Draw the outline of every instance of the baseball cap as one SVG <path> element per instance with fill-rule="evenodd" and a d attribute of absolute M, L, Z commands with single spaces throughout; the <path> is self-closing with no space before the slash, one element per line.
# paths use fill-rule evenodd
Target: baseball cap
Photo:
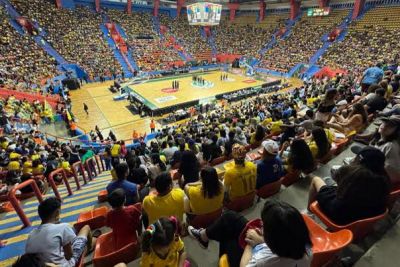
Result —
<path fill-rule="evenodd" d="M 246 152 L 247 152 L 245 147 L 244 146 L 239 144 L 235 144 L 232 148 L 232 155 L 234 159 L 244 159 L 246 156 Z"/>
<path fill-rule="evenodd" d="M 385 163 L 385 157 L 384 153 L 380 150 L 374 147 L 370 146 L 360 147 L 362 146 L 353 146 L 352 148 L 351 146 L 351 151 L 356 154 L 359 158 L 359 163 L 372 171 L 380 172 L 384 169 Z"/>
<path fill-rule="evenodd" d="M 381 118 L 381 121 L 385 122 L 389 122 L 397 126 L 400 126 L 400 115 L 390 115 L 392 116 L 388 117 Z"/>
<path fill-rule="evenodd" d="M 279 151 L 279 147 L 277 143 L 274 141 L 269 139 L 262 142 L 262 146 L 269 154 L 273 155 L 277 155 Z"/>

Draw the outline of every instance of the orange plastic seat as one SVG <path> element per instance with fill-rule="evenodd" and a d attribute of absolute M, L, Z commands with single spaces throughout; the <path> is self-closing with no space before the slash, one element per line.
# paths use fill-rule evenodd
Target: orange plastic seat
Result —
<path fill-rule="evenodd" d="M 293 170 L 295 171 L 289 172 L 283 177 L 282 176 L 282 181 L 281 181 L 284 186 L 287 187 L 293 184 L 299 180 L 301 172 L 297 170 Z"/>
<path fill-rule="evenodd" d="M 280 179 L 276 181 L 265 185 L 256 191 L 256 193 L 260 200 L 261 197 L 262 198 L 264 199 L 269 197 L 279 192 L 281 187 L 282 181 L 283 178 L 280 178 Z"/>
<path fill-rule="evenodd" d="M 190 224 L 191 225 L 196 228 L 205 228 L 212 224 L 215 220 L 221 216 L 222 212 L 222 208 L 213 212 L 205 214 L 199 215 L 195 215 L 195 217 L 189 222 Z"/>
<path fill-rule="evenodd" d="M 310 210 L 327 226 L 329 231 L 338 231 L 343 229 L 347 229 L 351 231 L 353 235 L 354 240 L 359 240 L 361 239 L 371 232 L 372 232 L 375 225 L 378 221 L 382 219 L 387 215 L 388 211 L 387 209 L 383 214 L 374 217 L 358 220 L 349 224 L 345 225 L 338 225 L 329 219 L 322 211 L 319 206 L 317 200 L 310 205 Z"/>
<path fill-rule="evenodd" d="M 228 257 L 227 254 L 225 254 L 221 256 L 219 260 L 219 267 L 229 267 Z"/>
<path fill-rule="evenodd" d="M 348 144 L 349 144 L 350 139 L 348 138 L 344 138 L 334 143 L 335 147 L 331 150 L 333 155 L 337 155 L 341 153 L 347 145 Z"/>
<path fill-rule="evenodd" d="M 250 152 L 252 153 L 248 153 L 247 156 L 251 159 L 249 160 L 255 161 L 260 159 L 261 157 L 261 155 L 260 154 L 255 152 Z"/>
<path fill-rule="evenodd" d="M 98 202 L 103 202 L 107 201 L 108 195 L 108 194 L 107 190 L 101 190 L 98 194 Z"/>
<path fill-rule="evenodd" d="M 238 212 L 240 212 L 251 207 L 252 206 L 254 202 L 254 198 L 256 194 L 256 192 L 250 192 L 250 193 L 244 196 L 236 198 L 224 206 L 228 209 Z"/>
<path fill-rule="evenodd" d="M 211 161 L 210 164 L 211 166 L 215 166 L 224 162 L 225 160 L 226 162 L 226 158 L 225 156 L 221 156 L 221 157 L 216 158 Z"/>
<path fill-rule="evenodd" d="M 108 267 L 113 266 L 121 262 L 128 263 L 134 260 L 139 252 L 140 246 L 138 241 L 133 242 L 118 250 L 115 249 L 115 243 L 113 237 L 113 232 L 109 232 L 98 237 L 97 242 L 96 240 L 96 245 L 93 258 L 93 263 L 94 267 Z"/>
<path fill-rule="evenodd" d="M 100 228 L 106 225 L 106 217 L 108 210 L 107 206 L 103 206 L 86 212 L 80 213 L 76 223 L 74 224 L 74 228 L 75 228 L 77 232 L 85 225 L 89 225 L 92 230 Z"/>
<path fill-rule="evenodd" d="M 346 246 L 350 244 L 353 238 L 353 234 L 350 230 L 344 229 L 337 232 L 331 233 L 324 229 L 309 217 L 306 215 L 302 215 L 308 228 L 310 233 L 310 237 L 313 245 L 312 249 L 313 255 L 311 267 L 316 267 L 323 266 L 335 257 L 335 255 L 339 254 Z"/>

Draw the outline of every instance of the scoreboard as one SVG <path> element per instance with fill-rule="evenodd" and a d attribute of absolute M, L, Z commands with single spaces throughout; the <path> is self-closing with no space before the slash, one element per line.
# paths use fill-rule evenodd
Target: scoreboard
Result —
<path fill-rule="evenodd" d="M 222 5 L 218 4 L 211 3 L 205 2 L 199 2 L 201 3 L 190 4 L 192 5 L 187 5 L 187 13 L 189 25 L 194 25 L 209 26 L 218 25 L 221 19 Z"/>
<path fill-rule="evenodd" d="M 307 16 L 325 16 L 329 15 L 331 10 L 330 11 L 330 7 L 326 7 L 324 8 L 309 8 L 307 11 Z"/>

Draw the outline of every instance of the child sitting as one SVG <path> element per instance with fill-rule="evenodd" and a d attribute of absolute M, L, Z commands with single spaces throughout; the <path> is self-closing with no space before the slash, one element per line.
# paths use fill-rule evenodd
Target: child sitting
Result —
<path fill-rule="evenodd" d="M 186 253 L 184 250 L 184 244 L 179 235 L 180 231 L 179 221 L 175 217 L 171 216 L 170 218 L 162 217 L 153 224 L 152 223 L 142 235 L 142 250 L 143 252 L 140 264 L 141 267 L 159 267 L 172 266 L 176 267 L 191 266 L 186 260 Z"/>
<path fill-rule="evenodd" d="M 138 233 L 141 229 L 141 207 L 140 203 L 133 205 L 125 207 L 124 206 L 126 199 L 125 191 L 121 188 L 117 188 L 108 197 L 108 203 L 112 206 L 112 210 L 108 212 L 107 216 L 106 225 L 113 229 L 113 233 L 116 246 L 116 249 L 119 249 L 137 240 L 138 240 Z"/>

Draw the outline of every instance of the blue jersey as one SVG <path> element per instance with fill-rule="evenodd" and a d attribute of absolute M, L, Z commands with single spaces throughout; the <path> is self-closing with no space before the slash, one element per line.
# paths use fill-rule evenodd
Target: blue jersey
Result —
<path fill-rule="evenodd" d="M 282 161 L 277 155 L 274 159 L 268 161 L 262 160 L 257 161 L 257 173 L 256 188 L 258 189 L 267 184 L 270 183 L 274 182 L 280 179 L 284 174 L 284 169 Z"/>
<path fill-rule="evenodd" d="M 370 67 L 372 68 L 368 68 L 364 73 L 364 77 L 362 81 L 362 83 L 367 84 L 375 84 L 379 83 L 381 79 L 382 79 L 384 74 L 383 70 L 378 67 Z"/>
<path fill-rule="evenodd" d="M 108 184 L 107 189 L 108 194 L 110 194 L 116 189 L 121 188 L 125 191 L 126 197 L 126 201 L 125 205 L 128 206 L 134 204 L 139 200 L 135 199 L 137 198 L 137 185 L 134 183 L 130 182 L 126 180 L 118 180 L 112 182 Z"/>

